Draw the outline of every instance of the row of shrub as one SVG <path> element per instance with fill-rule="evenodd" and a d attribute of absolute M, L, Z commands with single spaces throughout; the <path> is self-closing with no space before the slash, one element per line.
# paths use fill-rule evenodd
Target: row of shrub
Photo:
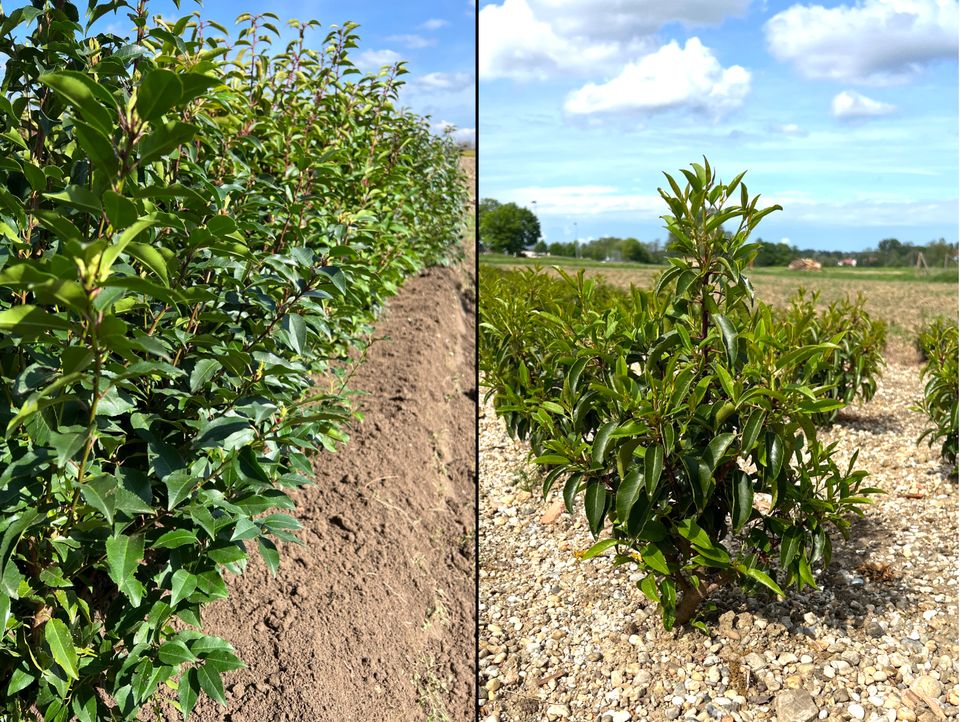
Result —
<path fill-rule="evenodd" d="M 223 673 L 243 665 L 227 642 L 202 633 L 202 607 L 227 595 L 225 572 L 240 573 L 255 548 L 274 571 L 280 562 L 275 541 L 296 539 L 289 492 L 311 481 L 310 454 L 346 440 L 344 426 L 351 416 L 344 361 L 363 341 L 385 300 L 418 269 L 453 258 L 461 235 L 466 191 L 454 143 L 431 135 L 427 121 L 398 107 L 403 65 L 364 75 L 351 63 L 357 25 L 334 26 L 316 52 L 306 40 L 318 23 L 289 23 L 293 41 L 274 49 L 281 32 L 272 14 L 240 16 L 238 36 L 196 15 L 150 21 L 146 2 L 87 2 L 83 21 L 75 3 L 58 0 L 0 14 L 0 51 L 5 63 L 0 101 L 0 457 L 0 717 L 42 716 L 45 721 L 133 719 L 163 685 L 176 690 L 174 703 L 187 718 L 201 693 L 224 702 Z M 101 17 L 129 9 L 135 38 L 90 30 Z"/>
<path fill-rule="evenodd" d="M 817 439 L 817 427 L 855 397 L 872 395 L 885 331 L 863 312 L 862 301 L 842 302 L 818 314 L 803 295 L 787 312 L 776 311 L 755 300 L 744 270 L 757 250 L 748 237 L 761 218 L 780 207 L 761 209 L 738 177 L 729 183 L 720 183 L 707 162 L 684 169 L 684 188 L 667 174 L 669 188 L 659 190 L 670 211 L 664 218 L 676 255 L 653 289 L 622 291 L 578 275 L 484 271 L 481 280 L 480 366 L 496 410 L 512 435 L 529 440 L 537 463 L 544 469 L 543 492 L 559 487 L 569 510 L 581 492 L 589 527 L 596 538 L 607 528 L 610 534 L 581 555 L 587 559 L 613 548 L 615 564 L 632 563 L 646 574 L 637 586 L 660 607 L 665 626 L 697 621 L 703 604 L 718 587 L 736 582 L 749 589 L 764 587 L 780 595 L 784 587 L 814 585 L 813 565 L 830 563 L 830 526 L 846 534 L 849 514 L 878 490 L 864 486 L 865 472 L 856 469 L 856 456 L 842 469 L 835 461 L 835 444 L 825 445 Z M 724 232 L 723 222 L 734 224 L 737 232 Z"/>
<path fill-rule="evenodd" d="M 924 364 L 920 372 L 924 383 L 923 396 L 917 409 L 926 414 L 932 425 L 924 430 L 919 441 L 926 439 L 930 447 L 939 443 L 941 458 L 956 467 L 960 432 L 960 414 L 958 410 L 958 398 L 960 394 L 960 376 L 958 372 L 958 324 L 941 317 L 933 320 L 923 326 L 919 332 L 916 345 Z"/>

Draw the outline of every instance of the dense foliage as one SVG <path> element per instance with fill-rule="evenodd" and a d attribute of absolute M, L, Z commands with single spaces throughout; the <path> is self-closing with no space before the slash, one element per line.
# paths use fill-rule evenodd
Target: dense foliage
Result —
<path fill-rule="evenodd" d="M 271 15 L 240 16 L 241 33 L 231 46 L 224 28 L 193 16 L 149 24 L 145 1 L 133 8 L 134 40 L 89 31 L 94 21 L 128 3 L 90 1 L 85 25 L 75 4 L 58 0 L 0 15 L 0 50 L 5 62 L 0 113 L 0 422 L 5 433 L 0 443 L 0 714 L 18 720 L 37 711 L 46 721 L 132 719 L 163 684 L 178 689 L 177 704 L 187 718 L 202 691 L 223 703 L 222 673 L 242 665 L 227 642 L 202 633 L 202 605 L 227 595 L 224 573 L 242 571 L 252 548 L 273 568 L 279 564 L 275 539 L 295 540 L 289 490 L 308 482 L 310 453 L 345 440 L 343 426 L 350 416 L 342 360 L 358 345 L 384 302 L 410 273 L 449 257 L 461 231 L 465 193 L 454 144 L 429 134 L 427 121 L 395 107 L 402 65 L 364 76 L 350 63 L 356 25 L 333 28 L 317 53 L 303 44 L 308 24 L 291 23 L 295 40 L 277 52 L 270 41 L 280 35 Z"/>
<path fill-rule="evenodd" d="M 926 439 L 929 445 L 941 444 L 941 458 L 956 466 L 960 431 L 960 413 L 958 409 L 958 397 L 960 393 L 960 378 L 958 374 L 958 328 L 956 322 L 939 317 L 921 328 L 917 341 L 917 346 L 925 362 L 921 372 L 924 382 L 923 396 L 917 408 L 928 416 L 932 425 L 925 430 L 918 441 Z"/>
<path fill-rule="evenodd" d="M 792 332 L 791 346 L 830 342 L 837 347 L 826 356 L 810 379 L 811 384 L 825 388 L 827 396 L 848 405 L 855 400 L 866 402 L 872 399 L 876 392 L 878 379 L 885 363 L 883 353 L 886 341 L 886 325 L 884 321 L 871 318 L 865 309 L 865 300 L 861 294 L 854 300 L 845 298 L 832 302 L 818 311 L 819 292 L 808 296 L 802 288 L 787 310 L 776 315 Z M 839 407 L 816 415 L 815 422 L 821 425 L 831 423 L 839 412 Z"/>
<path fill-rule="evenodd" d="M 743 272 L 756 249 L 747 238 L 759 221 L 778 206 L 760 210 L 739 177 L 721 184 L 707 163 L 682 171 L 688 182 L 683 189 L 668 175 L 669 189 L 660 191 L 671 212 L 663 219 L 675 240 L 670 268 L 659 278 L 656 290 L 617 295 L 581 275 L 547 280 L 539 273 L 487 276 L 481 286 L 481 368 L 495 407 L 512 435 L 529 440 L 538 464 L 544 468 L 543 494 L 558 485 L 569 510 L 582 491 L 589 528 L 597 538 L 607 528 L 611 534 L 581 555 L 587 559 L 614 548 L 616 563 L 632 563 L 647 574 L 637 586 L 661 608 L 665 627 L 694 620 L 701 603 L 721 585 L 737 582 L 749 589 L 761 586 L 781 595 L 783 586 L 815 585 L 813 566 L 831 558 L 830 525 L 846 534 L 849 515 L 875 491 L 862 485 L 866 473 L 855 469 L 855 457 L 844 470 L 834 460 L 835 445 L 822 445 L 817 438 L 815 418 L 844 405 L 817 381 L 838 346 L 835 340 L 795 345 L 797 330 L 754 299 L 751 284 Z M 736 223 L 736 232 L 724 232 L 723 222 Z"/>
<path fill-rule="evenodd" d="M 517 255 L 526 247 L 534 245 L 540 240 L 541 232 L 539 221 L 533 212 L 514 203 L 500 203 L 491 199 L 483 199 L 479 206 L 479 241 L 483 247 L 502 253 Z"/>

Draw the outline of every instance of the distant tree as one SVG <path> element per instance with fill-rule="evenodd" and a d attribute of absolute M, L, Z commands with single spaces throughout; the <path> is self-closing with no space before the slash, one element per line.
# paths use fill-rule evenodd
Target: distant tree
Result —
<path fill-rule="evenodd" d="M 501 205 L 497 200 L 490 198 L 485 198 L 480 200 L 479 211 L 481 218 L 487 213 L 496 209 Z"/>
<path fill-rule="evenodd" d="M 540 224 L 534 213 L 513 203 L 501 204 L 491 199 L 484 199 L 481 204 L 479 233 L 480 239 L 485 245 L 495 251 L 516 255 L 526 247 L 537 243 L 541 236 Z M 493 203 L 485 203 L 489 200 Z"/>
<path fill-rule="evenodd" d="M 621 253 L 623 260 L 640 263 L 649 264 L 654 262 L 654 257 L 647 245 L 641 242 L 637 239 L 631 237 L 622 240 L 620 245 Z"/>
<path fill-rule="evenodd" d="M 552 256 L 565 257 L 574 257 L 576 253 L 574 242 L 567 243 L 556 242 L 549 244 L 548 251 Z"/>
<path fill-rule="evenodd" d="M 542 239 L 535 244 L 533 248 L 534 252 L 538 253 L 543 254 L 548 252 L 548 246 Z"/>

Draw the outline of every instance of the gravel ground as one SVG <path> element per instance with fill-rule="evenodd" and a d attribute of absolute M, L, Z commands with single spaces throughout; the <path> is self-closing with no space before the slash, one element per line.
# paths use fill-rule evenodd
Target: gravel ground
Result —
<path fill-rule="evenodd" d="M 695 630 L 664 632 L 655 609 L 633 584 L 642 577 L 627 566 L 614 568 L 606 558 L 580 562 L 573 555 L 592 544 L 582 511 L 548 525 L 540 520 L 547 506 L 540 498 L 535 468 L 526 462 L 526 447 L 510 440 L 489 404 L 480 408 L 480 560 L 479 717 L 486 722 L 532 720 L 610 722 L 689 719 L 733 721 L 884 720 L 935 720 L 958 719 L 957 484 L 934 450 L 914 445 L 924 417 L 908 410 L 921 391 L 916 365 L 889 365 L 874 401 L 848 410 L 824 435 L 839 442 L 843 458 L 860 447 L 859 465 L 871 473 L 871 484 L 887 490 L 854 524 L 849 542 L 835 535 L 833 564 L 817 574 L 819 590 L 791 593 L 786 600 L 746 597 L 735 589 L 720 593 L 709 637 Z"/>

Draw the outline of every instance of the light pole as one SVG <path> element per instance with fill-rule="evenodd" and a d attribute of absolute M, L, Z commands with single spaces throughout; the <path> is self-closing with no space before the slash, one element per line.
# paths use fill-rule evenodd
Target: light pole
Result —
<path fill-rule="evenodd" d="M 578 258 L 580 257 L 580 252 L 578 238 L 578 223 L 574 220 L 575 233 L 575 237 L 574 241 L 575 247 L 575 257 Z"/>
<path fill-rule="evenodd" d="M 537 211 L 537 202 L 536 200 L 532 200 L 531 202 L 533 206 L 533 211 L 534 215 L 538 222 L 538 230 L 539 228 L 539 221 Z M 539 242 L 541 234 L 538 231 L 538 239 L 537 239 Z"/>

